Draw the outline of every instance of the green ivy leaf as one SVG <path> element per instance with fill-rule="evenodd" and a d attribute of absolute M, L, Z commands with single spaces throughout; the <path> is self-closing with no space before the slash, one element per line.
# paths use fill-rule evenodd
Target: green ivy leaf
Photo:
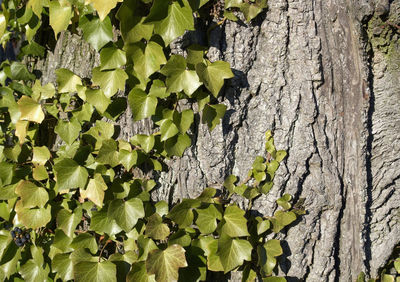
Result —
<path fill-rule="evenodd" d="M 88 184 L 86 190 L 82 190 L 80 191 L 82 198 L 87 198 L 93 202 L 95 204 L 100 207 L 102 207 L 105 193 L 105 191 L 108 188 L 101 175 L 102 174 L 96 173 L 93 179 L 90 179 Z"/>
<path fill-rule="evenodd" d="M 88 178 L 88 174 L 87 170 L 83 167 L 77 164 L 74 160 L 65 158 L 57 162 L 54 166 L 55 173 L 57 178 L 58 189 L 61 191 L 64 190 L 68 190 L 74 188 L 81 188 L 83 189 L 86 185 Z"/>
<path fill-rule="evenodd" d="M 48 277 L 50 270 L 48 264 L 44 269 L 42 265 L 38 265 L 33 259 L 29 259 L 26 263 L 22 265 L 20 270 L 19 272 L 24 280 L 24 281 L 31 282 L 42 281 L 46 281 Z"/>
<path fill-rule="evenodd" d="M 93 4 L 93 6 L 96 10 L 98 13 L 100 20 L 103 21 L 112 9 L 115 8 L 118 2 L 123 2 L 123 0 L 86 0 L 86 4 L 87 3 Z"/>
<path fill-rule="evenodd" d="M 7 26 L 7 24 L 6 19 L 3 13 L 1 13 L 0 16 L 0 38 L 2 38 L 6 30 Z"/>
<path fill-rule="evenodd" d="M 284 282 L 288 281 L 283 277 L 280 277 L 274 276 L 273 277 L 269 277 L 263 278 L 263 282 Z"/>
<path fill-rule="evenodd" d="M 144 217 L 144 210 L 143 203 L 140 199 L 136 198 L 132 198 L 131 200 L 125 201 L 117 199 L 118 200 L 113 200 L 109 206 L 108 211 L 108 216 L 116 220 L 116 222 L 124 231 L 129 232 L 135 225 L 139 219 Z"/>
<path fill-rule="evenodd" d="M 217 97 L 224 83 L 224 79 L 228 79 L 234 77 L 234 75 L 231 70 L 229 63 L 222 61 L 217 61 L 212 63 L 208 62 L 207 61 L 207 65 L 203 63 L 196 64 L 196 71 L 200 78 L 200 79 L 204 84 L 209 91 L 216 97 Z"/>
<path fill-rule="evenodd" d="M 190 137 L 186 134 L 179 134 L 165 141 L 164 148 L 166 152 L 167 152 L 169 156 L 177 156 L 182 157 L 183 154 L 186 149 L 191 145 L 191 141 Z"/>
<path fill-rule="evenodd" d="M 127 276 L 126 281 L 129 282 L 156 282 L 154 274 L 150 275 L 147 273 L 146 266 L 145 262 L 137 262 L 132 264 L 131 269 Z"/>
<path fill-rule="evenodd" d="M 291 208 L 291 204 L 289 202 L 292 198 L 293 197 L 289 194 L 285 194 L 275 202 L 277 203 L 277 204 L 286 210 L 289 210 Z"/>
<path fill-rule="evenodd" d="M 185 30 L 194 30 L 193 12 L 187 0 L 183 0 L 179 2 L 172 2 L 168 8 L 168 12 L 166 17 L 160 21 L 154 23 L 155 27 L 154 32 L 162 37 L 167 47 L 171 41 L 184 34 Z"/>
<path fill-rule="evenodd" d="M 221 212 L 214 206 L 216 205 L 209 205 L 207 208 L 203 209 L 196 209 L 197 214 L 198 212 L 198 216 L 196 222 L 196 223 L 199 228 L 200 232 L 203 234 L 208 234 L 214 232 L 217 227 L 217 219 L 221 221 L 222 217 Z"/>
<path fill-rule="evenodd" d="M 70 247 L 74 249 L 86 248 L 89 249 L 92 254 L 94 254 L 97 252 L 98 248 L 98 246 L 95 237 L 93 236 L 89 233 L 82 233 L 73 239 L 74 240 L 70 243 Z"/>
<path fill-rule="evenodd" d="M 184 57 L 179 55 L 172 55 L 165 66 L 159 71 L 167 77 L 166 82 L 167 87 L 168 87 L 167 91 L 177 93 L 183 91 L 188 95 L 191 96 L 200 85 L 202 84 L 199 79 L 195 71 L 186 69 L 186 61 Z"/>
<path fill-rule="evenodd" d="M 57 126 L 56 126 L 54 130 L 66 143 L 70 145 L 77 139 L 79 135 L 81 130 L 81 126 L 79 122 L 76 118 L 72 117 L 70 121 L 68 121 L 58 120 Z"/>
<path fill-rule="evenodd" d="M 277 257 L 283 254 L 283 251 L 279 240 L 275 239 L 269 239 L 264 245 L 264 247 L 268 255 L 275 257 Z"/>
<path fill-rule="evenodd" d="M 55 0 L 49 2 L 49 11 L 50 25 L 53 29 L 56 39 L 59 32 L 66 30 L 70 22 L 70 20 L 72 16 L 72 10 L 69 2 L 64 0 L 65 1 L 53 1 Z"/>
<path fill-rule="evenodd" d="M 46 2 L 47 1 L 41 0 L 29 0 L 29 2 L 27 4 L 27 8 L 31 8 L 36 15 L 40 18 L 41 16 L 42 9 Z"/>
<path fill-rule="evenodd" d="M 400 258 L 397 258 L 394 262 L 394 266 L 398 274 L 399 272 L 400 274 Z"/>
<path fill-rule="evenodd" d="M 225 114 L 227 108 L 224 104 L 210 105 L 206 104 L 204 107 L 202 115 L 202 122 L 204 125 L 206 122 L 208 126 L 211 131 L 220 123 L 222 118 Z"/>
<path fill-rule="evenodd" d="M 46 146 L 41 146 L 43 147 L 33 147 L 33 152 L 32 163 L 36 164 L 37 165 L 45 165 L 48 160 L 49 160 L 51 156 L 50 152 Z"/>
<path fill-rule="evenodd" d="M 232 205 L 227 207 L 224 213 L 223 220 L 224 218 L 224 223 L 222 227 L 221 233 L 233 237 L 249 236 L 250 234 L 248 233 L 247 226 L 247 221 L 245 217 L 244 218 L 245 211 L 241 209 L 237 206 L 236 205 Z"/>
<path fill-rule="evenodd" d="M 225 273 L 230 271 L 243 264 L 244 260 L 251 261 L 252 246 L 249 241 L 245 240 L 234 239 L 224 236 L 218 240 L 218 247 L 217 256 L 219 256 L 222 265 Z"/>
<path fill-rule="evenodd" d="M 179 130 L 172 120 L 168 119 L 164 119 L 156 123 L 160 126 L 161 136 L 161 141 L 164 141 L 178 134 L 179 132 Z"/>
<path fill-rule="evenodd" d="M 72 72 L 70 70 L 62 68 L 60 68 L 56 70 L 55 71 L 57 77 L 56 81 L 57 81 L 58 88 L 58 92 L 61 93 L 76 92 L 77 90 L 77 85 L 82 85 L 82 82 L 80 78 Z"/>
<path fill-rule="evenodd" d="M 120 162 L 125 168 L 128 171 L 135 165 L 137 164 L 138 155 L 136 151 L 128 152 L 130 151 L 124 150 L 120 150 L 119 155 Z"/>
<path fill-rule="evenodd" d="M 141 39 L 150 40 L 153 33 L 154 26 L 151 24 L 144 24 L 145 17 L 138 16 L 137 13 L 138 12 L 137 1 L 125 1 L 120 7 L 116 16 L 119 21 L 120 25 L 120 29 L 123 40 L 126 45 L 140 41 Z"/>
<path fill-rule="evenodd" d="M 125 88 L 125 82 L 128 78 L 128 76 L 124 70 L 117 68 L 119 69 L 105 71 L 101 71 L 99 67 L 93 69 L 92 75 L 92 80 L 94 84 L 100 86 L 107 98 L 111 98 L 118 90 L 123 91 Z"/>
<path fill-rule="evenodd" d="M 12 62 L 11 67 L 10 65 L 11 74 L 11 78 L 14 80 L 22 80 L 26 81 L 29 80 L 33 80 L 36 78 L 33 74 L 29 72 L 26 65 L 20 62 Z"/>
<path fill-rule="evenodd" d="M 231 8 L 234 7 L 240 8 L 243 3 L 243 0 L 226 0 L 225 5 L 225 9 Z"/>
<path fill-rule="evenodd" d="M 18 218 L 23 225 L 28 228 L 37 229 L 37 228 L 44 227 L 51 219 L 51 208 L 49 205 L 45 208 L 34 208 L 32 209 L 24 208 L 21 201 L 18 201 L 15 208 Z"/>
<path fill-rule="evenodd" d="M 117 281 L 116 277 L 116 265 L 111 262 L 107 261 L 99 262 L 93 262 L 83 261 L 74 265 L 74 277 L 77 282 L 81 281 L 102 282 L 112 282 Z"/>
<path fill-rule="evenodd" d="M 184 228 L 190 226 L 193 222 L 194 216 L 193 212 L 193 208 L 198 208 L 196 207 L 200 206 L 200 201 L 195 199 L 185 199 L 179 204 L 174 206 L 171 210 L 167 216 L 172 220 L 179 225 L 180 228 Z"/>
<path fill-rule="evenodd" d="M 297 219 L 296 214 L 292 212 L 276 211 L 278 212 L 275 212 L 274 216 L 270 221 L 272 222 L 273 226 L 273 232 L 276 233 L 280 232 L 284 227 L 290 224 Z"/>
<path fill-rule="evenodd" d="M 138 134 L 131 138 L 131 143 L 134 145 L 139 146 L 147 153 L 149 153 L 153 148 L 155 143 L 155 139 L 154 135 L 150 135 Z"/>
<path fill-rule="evenodd" d="M 148 218 L 148 221 L 146 225 L 145 234 L 149 237 L 156 240 L 165 240 L 168 235 L 170 235 L 170 230 L 166 224 L 162 223 L 162 219 L 161 216 L 156 213 L 154 214 Z"/>
<path fill-rule="evenodd" d="M 111 236 L 117 234 L 123 230 L 119 227 L 119 226 L 114 219 L 110 218 L 106 209 L 102 209 L 101 211 L 95 212 L 97 211 L 92 212 L 92 214 L 90 226 L 90 230 L 96 231 L 98 233 L 105 233 Z"/>
<path fill-rule="evenodd" d="M 104 140 L 98 154 L 96 159 L 99 163 L 111 165 L 109 166 L 114 167 L 119 164 L 119 154 L 117 150 L 117 143 L 116 141 L 112 139 L 107 139 L 109 140 Z"/>
<path fill-rule="evenodd" d="M 155 274 L 156 281 L 164 282 L 175 281 L 178 279 L 178 269 L 187 266 L 185 255 L 185 251 L 182 246 L 177 245 L 173 245 L 164 250 L 159 250 L 159 249 L 151 251 L 146 261 L 146 269 L 149 274 Z"/>
<path fill-rule="evenodd" d="M 154 73 L 159 70 L 161 65 L 166 64 L 166 60 L 162 46 L 153 41 L 148 41 L 146 44 L 139 42 L 129 46 L 130 50 L 129 52 L 133 61 L 134 65 L 134 69 L 137 74 L 143 76 L 147 78 Z"/>
<path fill-rule="evenodd" d="M 98 51 L 105 45 L 112 40 L 113 36 L 112 27 L 111 21 L 109 17 L 106 17 L 103 21 L 96 17 L 83 16 L 80 20 L 79 26 L 82 30 L 84 39 L 88 42 Z"/>
<path fill-rule="evenodd" d="M 145 92 L 140 89 L 136 88 L 133 88 L 128 95 L 128 101 L 130 106 L 132 110 L 133 119 L 137 121 L 151 116 L 155 114 L 155 112 L 157 104 L 157 98 L 146 94 Z"/>
<path fill-rule="evenodd" d="M 101 65 L 100 69 L 101 71 L 106 70 L 116 69 L 121 67 L 125 65 L 126 63 L 126 55 L 125 51 L 119 49 L 114 47 L 111 47 L 107 48 L 103 48 L 100 53 L 100 65 Z"/>
<path fill-rule="evenodd" d="M 57 224 L 57 227 L 63 231 L 67 236 L 72 237 L 76 228 L 77 225 L 81 222 L 82 216 L 82 209 L 78 208 L 72 213 L 66 209 L 62 209 L 58 212 L 56 220 Z"/>
<path fill-rule="evenodd" d="M 27 209 L 36 207 L 43 208 L 49 199 L 48 193 L 47 193 L 46 189 L 37 186 L 31 182 L 23 180 L 18 183 L 18 184 L 15 190 L 16 194 L 21 197 L 22 206 Z"/>
<path fill-rule="evenodd" d="M 87 101 L 96 108 L 96 109 L 100 114 L 104 114 L 111 102 L 110 98 L 107 97 L 101 89 L 87 89 L 85 93 Z"/>
<path fill-rule="evenodd" d="M 73 275 L 73 263 L 70 257 L 70 254 L 56 254 L 52 260 L 52 264 L 53 272 L 57 273 L 64 281 L 72 280 L 74 278 Z"/>

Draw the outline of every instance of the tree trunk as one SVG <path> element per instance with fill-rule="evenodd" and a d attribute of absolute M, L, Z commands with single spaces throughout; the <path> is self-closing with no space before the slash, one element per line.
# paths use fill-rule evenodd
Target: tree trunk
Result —
<path fill-rule="evenodd" d="M 236 76 L 225 87 L 221 100 L 229 107 L 223 122 L 210 133 L 206 125 L 201 125 L 199 119 L 192 129 L 192 147 L 186 151 L 183 157 L 169 161 L 170 170 L 157 176 L 161 184 L 153 195 L 155 199 L 165 199 L 173 202 L 184 197 L 196 197 L 206 186 L 221 187 L 225 176 L 233 173 L 244 179 L 256 156 L 264 153 L 264 132 L 273 129 L 277 148 L 287 150 L 288 157 L 279 169 L 274 186 L 269 194 L 258 199 L 252 208 L 265 215 L 271 215 L 276 207 L 275 200 L 284 193 L 292 193 L 296 199 L 304 198 L 307 214 L 280 236 L 285 242 L 286 255 L 280 262 L 281 271 L 284 276 L 313 281 L 354 281 L 361 271 L 374 278 L 386 262 L 400 239 L 399 209 L 400 203 L 400 102 L 400 41 L 400 0 L 333 0 L 268 0 L 269 8 L 250 24 L 227 21 L 210 32 L 209 39 L 211 47 L 208 54 L 211 60 L 223 59 L 230 63 Z M 90 48 L 77 37 L 66 33 L 59 39 L 55 54 L 49 54 L 40 67 L 46 81 L 54 81 L 54 68 L 67 67 L 82 76 L 90 76 L 90 69 L 98 63 L 98 58 Z M 133 124 L 129 110 L 119 121 L 122 129 L 120 136 L 127 139 L 134 134 L 151 130 L 151 122 L 147 120 Z M 205 35 L 200 36 L 187 35 L 176 43 L 177 49 L 172 52 L 184 52 L 178 47 Z"/>

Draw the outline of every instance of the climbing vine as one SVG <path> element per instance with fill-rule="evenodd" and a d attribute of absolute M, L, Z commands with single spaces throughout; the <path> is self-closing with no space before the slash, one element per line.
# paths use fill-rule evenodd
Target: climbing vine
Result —
<path fill-rule="evenodd" d="M 199 281 L 210 279 L 218 272 L 227 274 L 235 270 L 243 271 L 243 281 L 252 281 L 258 277 L 266 281 L 287 281 L 274 275 L 279 257 L 283 254 L 281 244 L 273 235 L 292 223 L 305 211 L 300 205 L 291 206 L 292 197 L 286 194 L 277 200 L 279 208 L 271 217 L 252 214 L 251 203 L 260 195 L 268 193 L 272 186 L 275 173 L 286 155 L 286 151 L 276 150 L 271 132 L 266 133 L 266 157 L 258 156 L 244 181 L 233 175 L 226 177 L 222 191 L 208 186 L 196 199 L 185 199 L 171 206 L 166 201 L 153 201 L 151 193 L 157 186 L 156 177 L 138 177 L 136 171 L 163 171 L 166 159 L 180 157 L 191 144 L 191 132 L 196 116 L 212 130 L 218 125 L 227 108 L 217 99 L 225 81 L 234 77 L 228 62 L 208 61 L 206 47 L 188 46 L 185 56 L 171 54 L 169 44 L 188 30 L 194 30 L 196 21 L 208 0 L 131 0 L 59 0 L 3 0 L 0 18 L 0 40 L 5 47 L 11 39 L 23 41 L 20 57 L 23 61 L 3 61 L 0 70 L 0 123 L 2 130 L 0 137 L 0 280 L 11 281 L 22 279 L 29 281 L 63 280 L 88 281 Z M 100 55 L 100 64 L 92 70 L 91 77 L 80 77 L 71 70 L 60 68 L 55 71 L 56 82 L 44 84 L 33 62 L 44 57 L 51 47 L 35 41 L 38 33 L 52 31 L 56 40 L 65 31 L 80 34 Z M 119 140 L 114 123 L 128 108 L 132 111 L 132 120 L 152 119 L 154 126 L 152 134 L 137 134 L 129 140 Z M 266 1 L 226 0 L 226 14 L 231 17 L 241 11 L 247 20 L 251 20 L 266 7 Z M 248 209 L 241 209 L 232 199 L 233 195 L 248 199 Z M 194 105 L 193 109 L 181 109 L 180 101 Z"/>

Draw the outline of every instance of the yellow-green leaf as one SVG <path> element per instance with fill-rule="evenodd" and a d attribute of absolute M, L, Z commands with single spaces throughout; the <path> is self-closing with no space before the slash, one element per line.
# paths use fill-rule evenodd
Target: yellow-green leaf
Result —
<path fill-rule="evenodd" d="M 70 5 L 68 1 L 62 1 L 54 0 L 50 2 L 49 6 L 49 10 L 50 24 L 53 29 L 56 39 L 59 32 L 66 30 L 69 24 L 70 20 L 72 16 L 72 10 Z"/>
<path fill-rule="evenodd" d="M 21 115 L 20 119 L 22 120 L 33 121 L 31 122 L 41 123 L 44 119 L 44 114 L 40 103 L 37 102 L 31 98 L 27 96 L 22 96 L 20 100 L 17 102 L 21 113 Z"/>

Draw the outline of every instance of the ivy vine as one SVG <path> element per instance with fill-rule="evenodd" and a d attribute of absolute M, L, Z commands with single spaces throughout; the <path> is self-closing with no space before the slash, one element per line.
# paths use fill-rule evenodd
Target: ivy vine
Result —
<path fill-rule="evenodd" d="M 283 253 L 280 241 L 273 237 L 305 212 L 300 205 L 292 206 L 292 196 L 285 194 L 276 201 L 280 208 L 271 216 L 258 216 L 251 212 L 251 203 L 262 194 L 267 194 L 273 185 L 274 175 L 287 152 L 275 148 L 271 131 L 266 132 L 266 157 L 256 157 L 247 179 L 241 181 L 234 175 L 227 176 L 222 191 L 208 186 L 196 199 L 184 199 L 170 207 L 166 201 L 153 201 L 150 194 L 157 184 L 154 178 L 136 178 L 135 170 L 163 171 L 165 159 L 181 156 L 191 144 L 191 131 L 196 115 L 212 130 L 218 125 L 227 108 L 217 99 L 225 80 L 234 77 L 228 62 L 207 60 L 207 47 L 188 46 L 186 57 L 170 53 L 170 43 L 188 30 L 194 30 L 194 24 L 209 0 L 59 0 L 3 0 L 0 16 L 0 40 L 4 47 L 13 38 L 23 41 L 20 58 L 25 61 L 3 61 L 0 67 L 0 190 L 0 281 L 55 281 L 205 281 L 217 272 L 228 274 L 235 270 L 243 271 L 243 281 L 254 281 L 257 277 L 267 281 L 287 281 L 282 277 L 274 276 L 278 259 Z M 50 47 L 35 42 L 37 33 L 52 30 L 55 40 L 66 31 L 79 33 L 100 55 L 100 65 L 93 69 L 90 77 L 80 77 L 69 69 L 60 68 L 55 71 L 56 82 L 44 84 L 34 65 L 27 64 L 25 58 L 43 58 Z M 129 106 L 134 121 L 150 118 L 154 123 L 154 134 L 136 134 L 129 141 L 117 139 L 114 124 Z M 266 1 L 226 0 L 225 18 L 232 19 L 241 11 L 249 22 L 266 7 Z M 233 194 L 249 201 L 248 209 L 241 209 L 232 199 Z M 194 109 L 181 110 L 178 103 L 183 100 L 195 105 Z M 130 91 L 127 97 L 116 94 Z"/>

